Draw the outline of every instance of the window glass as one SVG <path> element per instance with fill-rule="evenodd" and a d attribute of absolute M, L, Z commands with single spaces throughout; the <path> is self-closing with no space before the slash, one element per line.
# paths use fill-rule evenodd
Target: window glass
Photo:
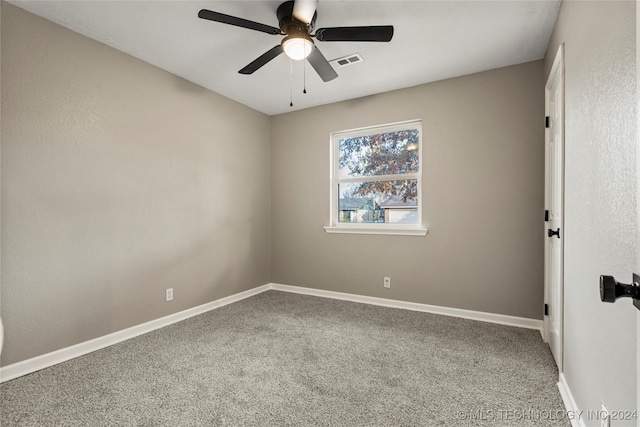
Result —
<path fill-rule="evenodd" d="M 421 121 L 413 121 L 350 131 L 332 133 L 332 168 L 333 172 L 331 185 L 332 209 L 332 225 L 347 226 L 353 224 L 369 224 L 381 227 L 397 224 L 421 226 L 421 197 L 420 192 L 421 170 Z"/>
<path fill-rule="evenodd" d="M 339 174 L 341 178 L 348 177 L 371 176 L 415 173 L 419 172 L 419 133 L 417 129 L 399 131 L 339 139 L 338 143 L 339 157 Z"/>

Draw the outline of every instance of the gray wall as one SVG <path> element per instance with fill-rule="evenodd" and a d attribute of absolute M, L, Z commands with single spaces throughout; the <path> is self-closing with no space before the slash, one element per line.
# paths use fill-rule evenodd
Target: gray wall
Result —
<path fill-rule="evenodd" d="M 545 76 L 549 73 L 559 44 L 565 43 L 565 121 L 565 265 L 564 374 L 578 406 L 582 410 L 599 410 L 602 402 L 611 410 L 636 410 L 636 313 L 629 300 L 605 305 L 599 301 L 598 282 L 599 274 L 610 274 L 628 283 L 636 266 L 637 247 L 636 146 L 635 9 L 633 2 L 584 2 L 564 1 L 561 7 L 559 17 L 545 60 Z M 587 425 L 600 426 L 598 420 L 590 420 Z M 634 420 L 625 425 L 637 425 Z"/>
<path fill-rule="evenodd" d="M 2 313 L 7 333 L 1 363 L 6 365 L 84 341 L 270 282 L 270 118 L 115 50 L 2 2 L 2 77 L 1 98 L 2 132 Z M 164 289 L 174 287 L 175 301 L 164 302 Z"/>
<path fill-rule="evenodd" d="M 531 318 L 541 319 L 543 299 L 543 253 L 542 218 L 544 199 L 544 101 L 542 60 L 529 63 L 273 117 L 272 128 L 272 282 Z M 423 119 L 423 178 L 424 224 L 430 229 L 427 237 L 326 234 L 322 227 L 329 224 L 329 132 L 416 118 Z M 382 288 L 383 276 L 391 276 L 391 289 Z"/>

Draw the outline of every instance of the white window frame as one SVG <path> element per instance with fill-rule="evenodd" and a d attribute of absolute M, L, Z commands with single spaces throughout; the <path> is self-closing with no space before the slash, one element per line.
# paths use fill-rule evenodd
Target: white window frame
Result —
<path fill-rule="evenodd" d="M 330 133 L 330 225 L 323 227 L 327 233 L 370 234 L 426 236 L 428 230 L 422 223 L 422 209 L 423 205 L 422 194 L 422 178 L 423 152 L 422 121 L 419 119 L 334 132 Z M 348 183 L 367 181 L 407 180 L 406 179 L 417 180 L 417 214 L 420 221 L 416 224 L 363 223 L 342 223 L 338 221 L 338 185 Z M 339 173 L 339 140 L 367 135 L 393 132 L 417 128 L 419 141 L 418 146 L 419 153 L 418 172 L 410 174 L 381 175 L 362 177 L 356 177 L 340 178 Z"/>

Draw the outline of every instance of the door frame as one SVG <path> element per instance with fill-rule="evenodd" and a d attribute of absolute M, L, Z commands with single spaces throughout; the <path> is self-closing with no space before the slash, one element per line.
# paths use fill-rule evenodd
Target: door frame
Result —
<path fill-rule="evenodd" d="M 562 101 L 562 110 L 561 114 L 562 120 L 562 144 L 561 151 L 562 155 L 559 178 L 562 193 L 561 202 L 561 214 L 560 225 L 562 244 L 560 254 L 560 264 L 561 268 L 560 281 L 560 300 L 557 307 L 550 307 L 551 310 L 559 311 L 560 322 L 559 335 L 559 348 L 556 362 L 558 366 L 559 373 L 563 372 L 564 323 L 564 238 L 565 234 L 564 213 L 564 174 L 565 170 L 564 149 L 564 132 L 565 128 L 564 105 L 565 99 L 564 76 L 564 44 L 559 45 L 557 52 L 545 86 L 545 116 L 549 116 L 549 108 L 550 100 L 549 91 L 555 74 L 559 72 L 562 83 L 561 97 Z M 548 307 L 552 290 L 549 278 L 549 256 L 547 231 L 550 225 L 545 220 L 544 225 L 544 306 Z M 550 178 L 550 161 L 549 144 L 550 134 L 549 129 L 545 127 L 545 209 L 549 208 Z M 544 325 L 543 336 L 544 341 L 550 344 L 552 328 L 550 317 L 543 312 Z"/>
<path fill-rule="evenodd" d="M 636 210 L 638 221 L 638 231 L 636 247 L 640 249 L 640 6 L 636 2 L 636 148 L 636 199 L 638 204 Z M 636 410 L 640 413 L 640 311 L 636 311 Z M 640 273 L 640 250 L 636 250 L 636 271 Z"/>

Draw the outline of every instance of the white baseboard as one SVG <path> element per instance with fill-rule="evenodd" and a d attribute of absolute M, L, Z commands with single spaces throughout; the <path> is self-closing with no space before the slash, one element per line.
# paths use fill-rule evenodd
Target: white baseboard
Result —
<path fill-rule="evenodd" d="M 538 330 L 542 333 L 544 321 L 540 320 L 504 315 L 439 306 L 374 297 L 331 291 L 272 283 L 271 282 L 270 289 L 281 291 L 303 294 L 368 304 L 424 312 L 468 319 L 517 327 Z"/>
<path fill-rule="evenodd" d="M 563 373 L 560 373 L 559 377 L 559 381 L 557 385 L 563 401 L 569 419 L 571 423 L 572 427 L 586 427 L 584 420 L 584 414 L 580 412 L 565 377 Z"/>
<path fill-rule="evenodd" d="M 0 368 L 0 383 L 14 379 L 54 365 L 104 348 L 155 330 L 244 299 L 255 295 L 270 289 L 270 283 L 246 291 L 223 298 L 195 307 L 157 319 L 78 344 L 58 350 Z"/>
<path fill-rule="evenodd" d="M 247 298 L 269 290 L 274 290 L 343 300 L 381 306 L 445 315 L 542 331 L 543 322 L 539 320 L 438 306 L 331 291 L 270 283 L 246 291 L 151 321 L 68 347 L 0 368 L 0 383 L 11 380 L 115 344 L 209 311 Z"/>

